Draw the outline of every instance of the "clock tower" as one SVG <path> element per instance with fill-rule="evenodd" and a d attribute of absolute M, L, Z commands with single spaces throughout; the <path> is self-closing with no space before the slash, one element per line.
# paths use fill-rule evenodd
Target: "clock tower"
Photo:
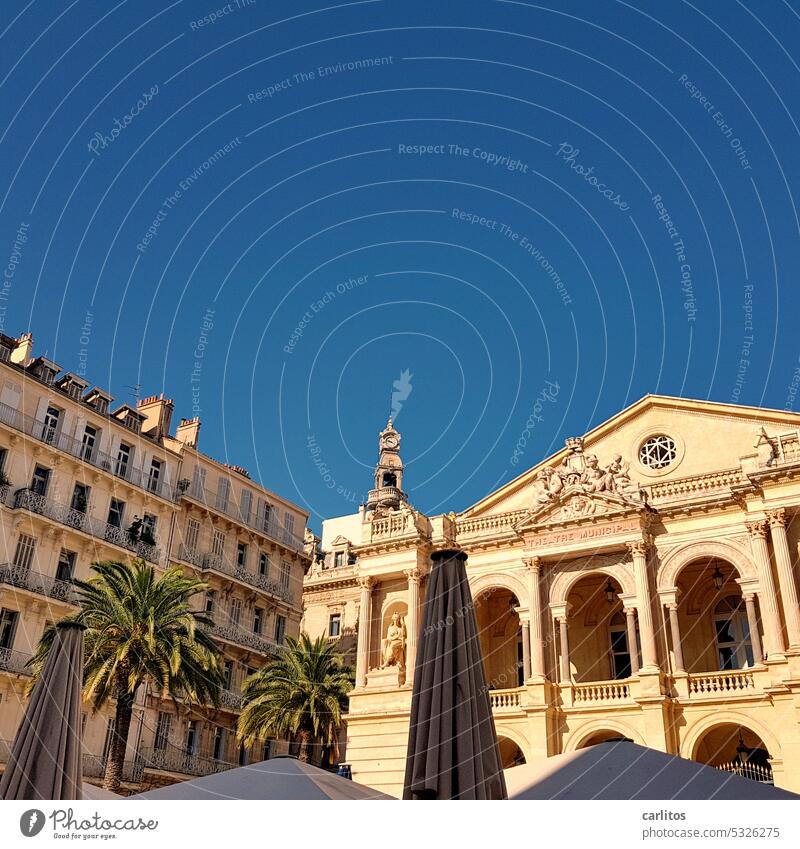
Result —
<path fill-rule="evenodd" d="M 369 492 L 367 510 L 373 510 L 377 507 L 389 509 L 398 509 L 401 503 L 407 502 L 407 495 L 402 489 L 402 482 L 404 466 L 399 453 L 401 437 L 400 433 L 396 430 L 390 416 L 386 428 L 379 434 L 379 457 L 375 472 L 375 488 Z"/>

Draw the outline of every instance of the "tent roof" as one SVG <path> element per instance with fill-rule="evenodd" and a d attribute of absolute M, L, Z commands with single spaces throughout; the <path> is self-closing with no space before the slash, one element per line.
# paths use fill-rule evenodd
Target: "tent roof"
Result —
<path fill-rule="evenodd" d="M 149 791 L 129 798 L 134 799 L 168 799 L 201 800 L 212 799 L 263 800 L 386 799 L 392 798 L 373 789 L 289 757 L 279 757 Z"/>
<path fill-rule="evenodd" d="M 544 759 L 539 762 L 513 767 L 504 771 L 510 798 L 539 800 L 552 799 L 577 800 L 601 799 L 608 800 L 675 800 L 722 799 L 727 800 L 799 798 L 790 792 L 754 781 L 682 758 L 644 747 L 628 741 L 612 741 Z"/>

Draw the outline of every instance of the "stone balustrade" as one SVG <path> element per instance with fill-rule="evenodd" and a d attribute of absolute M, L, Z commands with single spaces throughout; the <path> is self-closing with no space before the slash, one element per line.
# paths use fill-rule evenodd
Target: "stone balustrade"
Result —
<path fill-rule="evenodd" d="M 493 711 L 515 710 L 520 708 L 522 694 L 526 689 L 523 687 L 510 689 L 494 690 L 489 690 L 490 705 Z"/>
<path fill-rule="evenodd" d="M 600 682 L 578 683 L 573 685 L 573 704 L 611 704 L 623 702 L 630 700 L 631 696 L 630 684 L 625 681 L 604 681 Z"/>
<path fill-rule="evenodd" d="M 753 691 L 757 690 L 754 674 L 751 670 L 732 670 L 689 675 L 689 698 L 715 697 L 727 694 L 735 694 L 747 691 Z"/>

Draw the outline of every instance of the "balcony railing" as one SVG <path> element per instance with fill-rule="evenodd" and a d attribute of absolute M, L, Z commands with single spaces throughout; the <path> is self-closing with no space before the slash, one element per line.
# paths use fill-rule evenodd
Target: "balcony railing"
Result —
<path fill-rule="evenodd" d="M 772 769 L 770 765 L 765 765 L 743 761 L 737 759 L 732 762 L 716 765 L 717 769 L 734 774 L 747 779 L 770 785 L 774 784 Z"/>
<path fill-rule="evenodd" d="M 223 556 L 210 552 L 200 554 L 181 545 L 180 552 L 180 557 L 187 562 L 191 563 L 204 571 L 214 571 L 227 577 L 231 577 L 248 586 L 253 587 L 270 594 L 287 602 L 291 600 L 290 588 L 277 581 L 250 571 L 243 567 L 229 563 Z"/>
<path fill-rule="evenodd" d="M 604 681 L 600 682 L 580 683 L 573 684 L 574 704 L 610 704 L 622 702 L 629 700 L 631 696 L 630 684 L 623 681 Z"/>
<path fill-rule="evenodd" d="M 155 770 L 190 776 L 203 776 L 228 770 L 238 765 L 233 763 L 192 754 L 173 747 L 163 749 L 147 748 L 140 750 L 139 758 L 144 769 Z"/>
<path fill-rule="evenodd" d="M 233 624 L 220 624 L 214 623 L 206 628 L 212 635 L 240 646 L 255 650 L 264 654 L 272 654 L 276 648 L 276 643 L 263 637 L 263 636 L 247 630 Z"/>
<path fill-rule="evenodd" d="M 82 774 L 84 778 L 102 779 L 105 775 L 106 767 L 106 759 L 94 754 L 84 753 L 82 759 Z M 138 757 L 135 761 L 128 760 L 124 762 L 122 773 L 122 781 L 129 783 L 138 783 L 141 781 L 143 772 L 143 763 Z"/>
<path fill-rule="evenodd" d="M 28 488 L 17 491 L 14 500 L 14 508 L 28 510 L 57 522 L 133 552 L 138 556 L 153 563 L 160 563 L 160 553 L 158 547 L 139 541 L 132 540 L 126 530 L 102 521 L 68 505 L 57 502 Z"/>
<path fill-rule="evenodd" d="M 304 544 L 302 538 L 282 527 L 272 515 L 260 516 L 252 506 L 246 511 L 243 505 L 237 504 L 231 493 L 224 497 L 219 493 L 209 491 L 193 483 L 186 489 L 178 489 L 175 495 L 176 501 L 182 497 L 192 499 L 207 508 L 223 514 L 248 527 L 294 550 L 302 551 Z"/>
<path fill-rule="evenodd" d="M 689 674 L 689 692 L 690 698 L 712 697 L 756 690 L 756 684 L 753 672 L 749 670 L 733 670 L 699 674 Z"/>
<path fill-rule="evenodd" d="M 489 691 L 490 705 L 493 711 L 515 710 L 520 708 L 521 702 L 521 695 L 525 688 L 516 688 L 514 689 L 493 690 Z"/>
<path fill-rule="evenodd" d="M 241 710 L 243 697 L 241 693 L 236 693 L 227 689 L 221 689 L 219 695 L 219 702 L 221 707 L 230 710 Z"/>
<path fill-rule="evenodd" d="M 25 590 L 70 604 L 77 604 L 77 597 L 73 586 L 70 582 L 57 579 L 15 564 L 7 563 L 0 565 L 0 584 L 4 584 Z"/>
<path fill-rule="evenodd" d="M 163 477 L 152 477 L 149 469 L 136 468 L 133 463 L 108 454 L 89 444 L 61 432 L 48 423 L 26 415 L 11 407 L 0 403 L 0 422 L 74 457 L 94 467 L 101 469 L 146 491 L 166 497 Z"/>
<path fill-rule="evenodd" d="M 21 675 L 32 676 L 32 670 L 26 665 L 31 659 L 31 655 L 20 652 L 7 648 L 0 648 L 0 671 L 4 671 Z"/>

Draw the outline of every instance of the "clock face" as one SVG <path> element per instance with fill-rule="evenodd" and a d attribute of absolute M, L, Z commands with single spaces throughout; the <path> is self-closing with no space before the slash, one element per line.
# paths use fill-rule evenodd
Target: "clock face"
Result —
<path fill-rule="evenodd" d="M 387 436 L 384 441 L 385 446 L 389 448 L 395 448 L 399 445 L 397 438 L 393 436 Z"/>

